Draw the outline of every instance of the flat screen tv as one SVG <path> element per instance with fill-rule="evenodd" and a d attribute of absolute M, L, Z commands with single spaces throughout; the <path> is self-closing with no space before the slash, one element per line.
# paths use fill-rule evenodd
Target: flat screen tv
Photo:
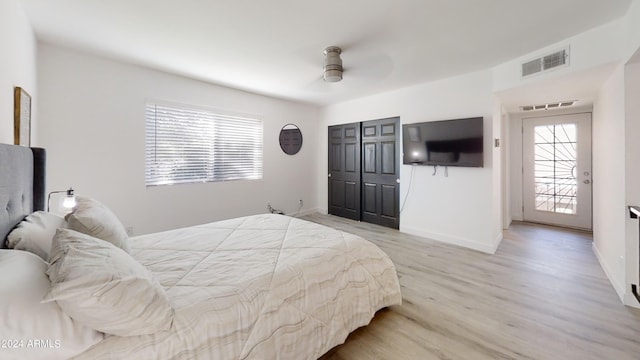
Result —
<path fill-rule="evenodd" d="M 406 124 L 403 124 L 403 163 L 410 165 L 431 165 L 473 167 L 483 167 L 483 117 Z"/>

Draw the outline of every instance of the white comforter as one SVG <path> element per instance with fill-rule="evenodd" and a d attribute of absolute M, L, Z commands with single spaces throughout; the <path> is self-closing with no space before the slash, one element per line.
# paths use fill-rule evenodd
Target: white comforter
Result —
<path fill-rule="evenodd" d="M 257 215 L 131 238 L 131 255 L 151 270 L 165 288 L 175 310 L 175 318 L 170 331 L 144 336 L 122 337 L 110 336 L 76 358 L 85 359 L 316 359 L 335 346 L 342 343 L 350 332 L 368 323 L 379 308 L 402 303 L 395 267 L 388 257 L 375 245 L 357 236 L 306 221 L 278 215 Z"/>

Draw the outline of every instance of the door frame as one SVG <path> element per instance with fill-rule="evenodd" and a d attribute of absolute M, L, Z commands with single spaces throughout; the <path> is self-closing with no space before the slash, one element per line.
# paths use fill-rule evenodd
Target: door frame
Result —
<path fill-rule="evenodd" d="M 593 116 L 592 111 L 582 111 L 569 113 L 562 112 L 545 115 L 541 114 L 532 114 L 532 116 L 527 116 L 523 113 L 519 131 L 521 135 L 521 143 L 522 147 L 520 155 L 521 166 L 519 170 L 522 176 L 521 180 L 520 199 L 522 208 L 521 216 L 523 221 L 533 222 L 557 226 L 573 228 L 591 231 L 593 224 L 593 189 L 592 185 L 593 173 L 593 166 L 592 141 L 593 137 L 592 128 L 592 120 Z M 550 219 L 545 216 L 539 216 L 530 210 L 528 216 L 526 211 L 527 202 L 535 201 L 527 197 L 527 171 L 525 168 L 527 161 L 531 162 L 533 154 L 527 154 L 526 146 L 531 145 L 530 140 L 526 138 L 525 131 L 526 121 L 529 120 L 533 121 L 554 118 L 576 116 L 588 116 L 588 130 L 581 136 L 589 140 L 589 149 L 584 151 L 590 156 L 588 169 L 583 169 L 577 170 L 577 180 L 580 184 L 584 179 L 590 180 L 587 186 L 582 186 L 581 192 L 588 194 L 589 207 L 585 211 L 585 217 L 583 222 L 579 222 L 571 215 L 558 214 L 552 215 L 559 220 Z M 582 176 L 583 171 L 589 171 L 586 177 Z M 571 120 L 567 118 L 567 123 Z"/>

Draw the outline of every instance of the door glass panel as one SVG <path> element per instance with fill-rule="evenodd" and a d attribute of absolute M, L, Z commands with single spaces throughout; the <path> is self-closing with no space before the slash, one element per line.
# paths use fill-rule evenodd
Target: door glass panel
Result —
<path fill-rule="evenodd" d="M 568 214 L 575 214 L 577 207 L 576 195 L 577 190 L 576 169 L 576 144 L 577 140 L 575 124 L 559 124 L 553 125 L 535 126 L 534 174 L 535 180 L 535 210 Z"/>

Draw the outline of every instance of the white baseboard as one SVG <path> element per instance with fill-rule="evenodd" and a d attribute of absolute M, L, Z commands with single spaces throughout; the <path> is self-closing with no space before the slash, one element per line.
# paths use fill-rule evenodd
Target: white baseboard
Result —
<path fill-rule="evenodd" d="M 503 233 L 504 232 L 500 231 L 493 245 L 492 244 L 493 250 L 491 253 L 494 254 L 497 250 L 499 246 L 504 238 Z"/>
<path fill-rule="evenodd" d="M 491 254 L 495 253 L 500 244 L 503 239 L 503 234 L 501 230 L 492 244 L 485 244 L 470 240 L 454 237 L 447 235 L 430 232 L 400 225 L 400 232 L 418 236 L 442 242 L 456 245 Z M 308 215 L 317 212 L 327 216 L 328 212 L 327 208 L 317 208 L 301 212 L 298 216 Z"/>
<path fill-rule="evenodd" d="M 287 213 L 286 215 L 294 217 L 300 217 L 308 215 L 315 213 L 321 212 L 322 209 L 315 208 L 313 209 L 309 209 L 298 212 L 292 213 Z"/>
<path fill-rule="evenodd" d="M 506 222 L 503 224 L 502 229 L 504 230 L 508 230 L 510 227 L 513 221 L 513 219 L 509 216 L 508 218 L 507 216 Z"/>
<path fill-rule="evenodd" d="M 486 244 L 471 240 L 455 237 L 448 235 L 430 232 L 419 229 L 404 226 L 400 226 L 400 231 L 405 233 L 430 239 L 446 243 L 460 246 L 490 254 L 494 254 L 503 238 L 502 232 L 498 235 L 493 244 Z"/>
<path fill-rule="evenodd" d="M 626 303 L 626 290 L 624 284 L 619 283 L 612 274 L 613 274 L 608 265 L 604 260 L 604 258 L 596 246 L 594 241 L 592 244 L 592 250 L 605 274 L 619 297 L 622 303 Z"/>
<path fill-rule="evenodd" d="M 631 291 L 626 291 L 624 297 L 624 305 L 640 309 L 640 304 Z"/>

